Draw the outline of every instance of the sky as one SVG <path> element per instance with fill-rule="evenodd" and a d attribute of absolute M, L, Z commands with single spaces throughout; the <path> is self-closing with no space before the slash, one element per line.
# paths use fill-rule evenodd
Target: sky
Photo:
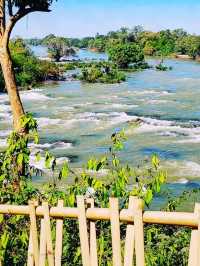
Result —
<path fill-rule="evenodd" d="M 57 0 L 57 2 L 52 5 L 50 13 L 40 13 L 30 14 L 19 22 L 14 29 L 13 36 L 19 36 L 27 38 L 34 37 L 43 37 L 51 33 L 60 36 L 77 37 L 92 36 L 97 33 L 104 34 L 111 30 L 117 30 L 123 26 L 132 28 L 136 25 L 141 25 L 147 30 L 157 31 L 163 29 L 168 29 L 183 28 L 189 32 L 192 33 L 200 34 L 200 0 Z"/>

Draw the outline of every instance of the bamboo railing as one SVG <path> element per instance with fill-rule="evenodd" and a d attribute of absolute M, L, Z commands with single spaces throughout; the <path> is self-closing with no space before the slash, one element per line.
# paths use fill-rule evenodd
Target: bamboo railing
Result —
<path fill-rule="evenodd" d="M 109 203 L 109 208 L 94 208 L 94 199 L 86 199 L 82 196 L 77 196 L 77 208 L 63 207 L 63 201 L 59 199 L 57 207 L 49 207 L 46 201 L 40 207 L 36 202 L 30 201 L 28 206 L 6 205 L 0 205 L 0 214 L 23 215 L 30 217 L 30 230 L 27 266 L 61 266 L 63 234 L 63 223 L 64 219 L 69 218 L 78 219 L 81 253 L 83 266 L 98 266 L 97 242 L 96 235 L 96 227 L 95 222 L 98 220 L 105 220 L 110 221 L 111 227 L 113 266 L 132 266 L 134 262 L 134 254 L 135 256 L 136 266 L 145 266 L 144 245 L 144 235 L 143 224 L 160 224 L 167 225 L 190 226 L 192 229 L 188 266 L 200 266 L 200 204 L 195 205 L 194 213 L 178 212 L 169 212 L 147 211 L 143 212 L 143 201 L 135 197 L 130 197 L 129 202 L 128 209 L 119 210 L 118 198 L 110 198 Z M 120 235 L 120 226 L 121 222 L 127 224 L 123 257 L 121 256 L 122 250 Z M 55 249 L 53 248 L 50 219 L 56 219 L 56 232 Z M 37 226 L 40 218 L 40 232 L 39 234 Z"/>

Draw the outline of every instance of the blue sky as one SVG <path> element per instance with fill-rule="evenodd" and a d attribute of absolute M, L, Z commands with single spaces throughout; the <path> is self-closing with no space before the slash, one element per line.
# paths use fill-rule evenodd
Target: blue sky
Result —
<path fill-rule="evenodd" d="M 171 29 L 178 28 L 183 28 L 192 33 L 200 33 L 200 1 L 196 0 L 115 0 L 58 0 L 52 7 L 52 12 L 46 14 L 42 13 L 32 14 L 17 24 L 15 29 L 13 35 L 18 35 L 24 37 L 41 37 L 51 33 L 61 36 L 79 37 L 95 35 L 97 32 L 102 33 L 107 33 L 108 31 L 118 29 L 123 26 L 132 27 L 136 25 L 143 25 L 145 29 L 152 30 L 157 30 L 169 28 Z"/>

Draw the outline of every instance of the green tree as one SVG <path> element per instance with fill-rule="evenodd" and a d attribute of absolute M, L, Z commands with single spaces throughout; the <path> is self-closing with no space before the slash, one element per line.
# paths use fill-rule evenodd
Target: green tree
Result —
<path fill-rule="evenodd" d="M 167 56 L 173 53 L 175 48 L 175 41 L 172 34 L 170 30 L 164 30 L 166 31 L 161 31 L 160 30 L 159 35 L 156 45 L 157 54 L 163 57 L 163 56 Z"/>
<path fill-rule="evenodd" d="M 51 58 L 52 58 L 56 61 L 60 61 L 60 58 L 64 56 L 72 55 L 76 53 L 74 49 L 71 46 L 70 48 L 70 43 L 68 39 L 61 37 L 56 37 L 51 39 L 50 39 L 47 45 L 48 47 L 48 52 Z"/>
<path fill-rule="evenodd" d="M 194 59 L 198 56 L 200 55 L 200 36 L 192 35 L 188 35 L 181 38 L 176 41 L 176 52 L 183 54 L 186 54 L 190 56 Z"/>
<path fill-rule="evenodd" d="M 144 61 L 144 54 L 140 46 L 134 43 L 133 44 L 129 43 L 131 44 L 120 44 L 114 45 L 109 48 L 108 49 L 109 60 L 116 64 L 119 68 L 125 69 L 128 68 L 129 64 L 132 64 L 142 62 Z"/>
<path fill-rule="evenodd" d="M 88 45 L 90 49 L 93 49 L 99 52 L 104 52 L 106 47 L 106 36 L 97 34 L 94 39 L 91 39 L 88 44 Z"/>

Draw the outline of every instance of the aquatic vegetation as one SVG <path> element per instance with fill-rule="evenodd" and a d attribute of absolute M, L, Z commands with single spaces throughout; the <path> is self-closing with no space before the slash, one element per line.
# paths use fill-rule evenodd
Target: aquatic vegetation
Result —
<path fill-rule="evenodd" d="M 128 68 L 130 64 L 135 64 L 139 63 L 144 62 L 144 54 L 140 46 L 134 43 L 130 44 L 128 43 L 126 44 L 115 44 L 110 46 L 107 50 L 109 56 L 109 60 L 115 64 L 120 68 L 122 69 L 126 69 Z"/>
<path fill-rule="evenodd" d="M 85 81 L 91 83 L 118 83 L 122 82 L 126 80 L 126 77 L 124 73 L 118 70 L 118 69 L 107 63 L 94 63 L 90 65 L 92 66 L 83 66 L 81 69 L 81 74 L 79 77 L 80 80 Z"/>
<path fill-rule="evenodd" d="M 172 70 L 172 67 L 169 67 L 163 64 L 164 63 L 160 63 L 154 67 L 157 69 L 155 70 L 164 71 Z"/>

